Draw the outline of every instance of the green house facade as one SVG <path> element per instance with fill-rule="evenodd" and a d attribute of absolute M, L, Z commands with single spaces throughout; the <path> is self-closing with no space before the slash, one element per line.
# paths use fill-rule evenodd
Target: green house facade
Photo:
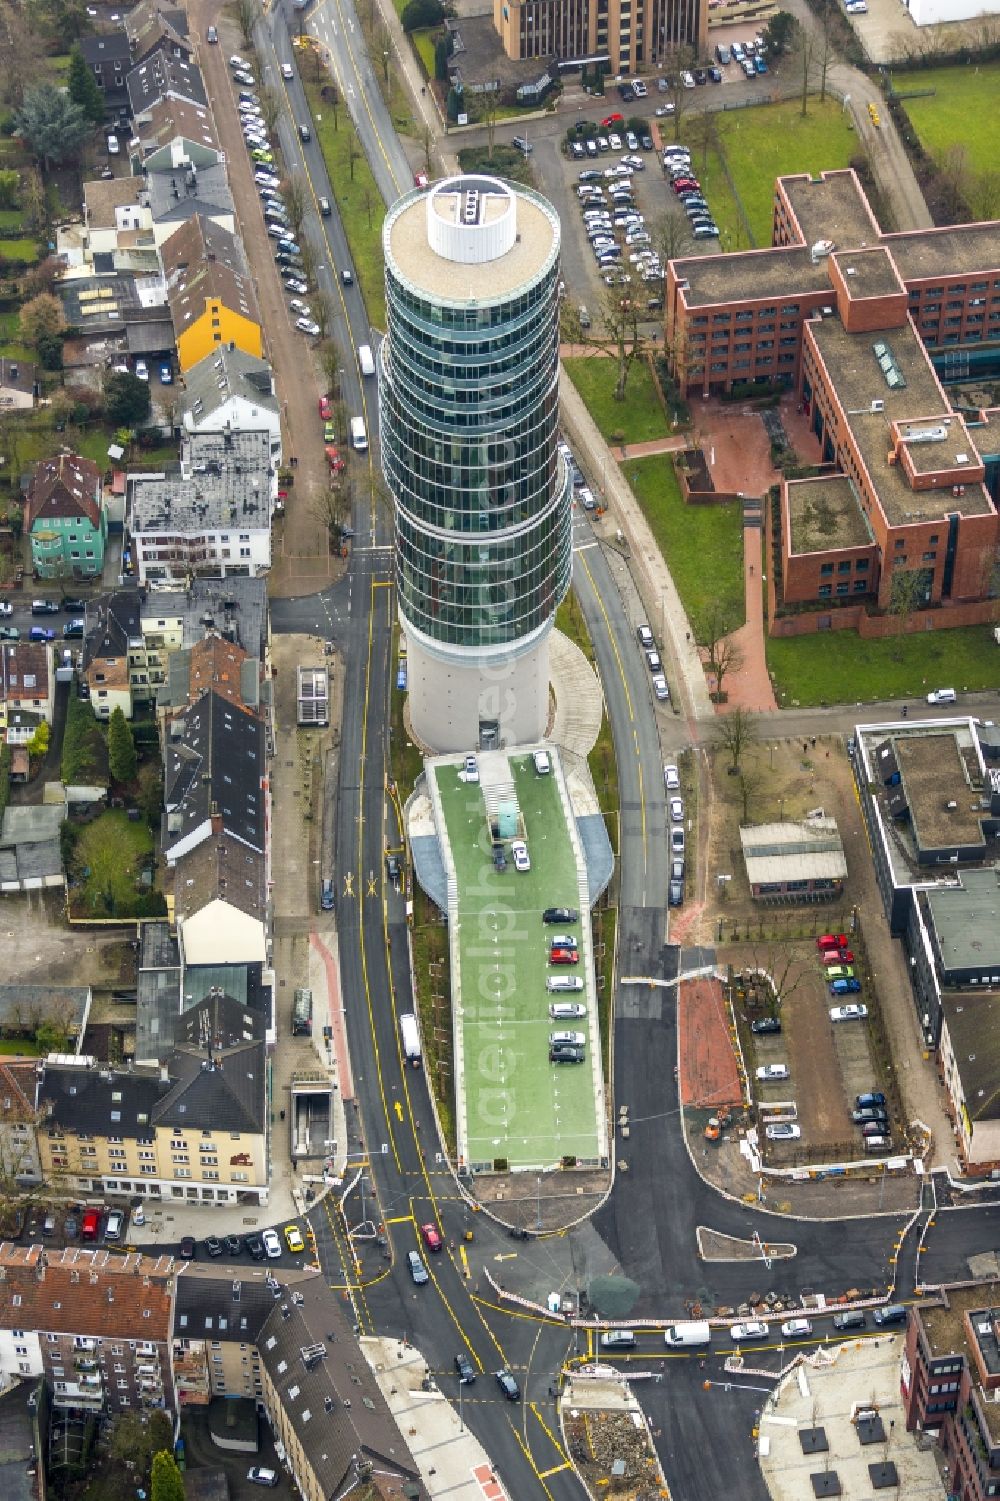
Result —
<path fill-rule="evenodd" d="M 30 540 L 33 572 L 36 578 L 66 580 L 98 577 L 102 574 L 107 536 L 107 512 L 103 499 L 100 470 L 94 462 L 69 452 L 65 452 L 53 458 L 41 461 L 36 466 L 27 492 L 24 525 Z"/>

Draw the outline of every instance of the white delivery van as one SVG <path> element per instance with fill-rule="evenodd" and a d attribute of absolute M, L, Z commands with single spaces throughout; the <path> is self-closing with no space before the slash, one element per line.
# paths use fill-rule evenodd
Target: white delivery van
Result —
<path fill-rule="evenodd" d="M 412 1013 L 400 1014 L 399 1023 L 404 1055 L 408 1063 L 415 1068 L 421 1067 L 421 1050 L 418 1026 L 416 1016 Z"/>
<path fill-rule="evenodd" d="M 366 344 L 358 346 L 358 360 L 361 374 L 366 377 L 375 375 L 375 364 L 371 348 Z"/>
<path fill-rule="evenodd" d="M 666 1327 L 664 1334 L 665 1344 L 669 1347 L 700 1347 L 709 1345 L 711 1340 L 711 1327 L 707 1321 L 685 1321 Z"/>
<path fill-rule="evenodd" d="M 368 451 L 368 441 L 365 423 L 361 416 L 351 418 L 350 425 L 351 445 L 354 450 L 359 452 Z"/>

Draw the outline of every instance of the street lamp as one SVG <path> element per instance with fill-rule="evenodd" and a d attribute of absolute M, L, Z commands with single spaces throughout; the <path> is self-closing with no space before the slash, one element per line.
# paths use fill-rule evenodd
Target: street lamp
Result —
<path fill-rule="evenodd" d="M 536 1230 L 541 1230 L 541 1212 L 540 1208 L 542 1179 L 540 1175 L 536 1179 Z"/>

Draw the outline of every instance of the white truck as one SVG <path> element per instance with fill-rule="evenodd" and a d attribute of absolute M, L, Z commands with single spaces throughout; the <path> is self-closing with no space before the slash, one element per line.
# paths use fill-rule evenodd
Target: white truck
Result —
<path fill-rule="evenodd" d="M 688 1347 L 700 1347 L 709 1346 L 711 1339 L 711 1325 L 706 1321 L 686 1321 L 665 1327 L 664 1340 L 666 1345 L 673 1348 Z"/>
<path fill-rule="evenodd" d="M 370 345 L 363 344 L 358 347 L 358 358 L 361 374 L 366 377 L 374 376 L 376 369 L 372 351 Z"/>
<path fill-rule="evenodd" d="M 350 418 L 350 432 L 352 449 L 359 452 L 368 451 L 368 441 L 366 427 L 363 417 L 358 416 Z"/>
<path fill-rule="evenodd" d="M 400 1014 L 399 1023 L 404 1055 L 408 1063 L 414 1068 L 420 1068 L 422 1063 L 419 1031 L 416 1016 L 412 1013 Z"/>

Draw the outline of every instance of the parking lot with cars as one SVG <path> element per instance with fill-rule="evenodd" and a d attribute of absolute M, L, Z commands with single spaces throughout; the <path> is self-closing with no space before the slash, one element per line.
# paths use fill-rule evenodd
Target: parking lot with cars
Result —
<path fill-rule="evenodd" d="M 736 1008 L 750 1020 L 748 1039 L 752 1078 L 767 1157 L 779 1164 L 813 1154 L 825 1161 L 833 1150 L 846 1159 L 881 1155 L 891 1150 L 892 1140 L 885 1097 L 879 1088 L 872 1053 L 862 963 L 845 933 L 820 934 L 813 944 L 795 944 L 793 956 L 785 947 L 780 957 L 759 948 L 746 958 L 750 969 L 758 967 L 777 975 L 782 997 L 780 1008 L 765 1002 L 761 991 L 748 979 L 742 992 L 738 981 Z"/>

